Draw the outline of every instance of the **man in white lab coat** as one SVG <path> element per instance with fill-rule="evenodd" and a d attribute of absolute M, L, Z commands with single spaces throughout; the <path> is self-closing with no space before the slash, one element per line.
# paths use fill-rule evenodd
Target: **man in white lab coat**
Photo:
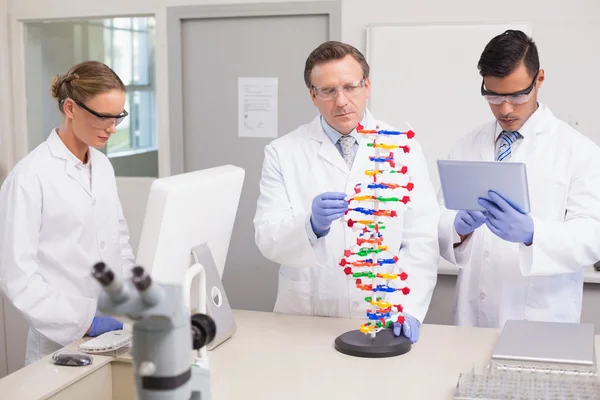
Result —
<path fill-rule="evenodd" d="M 483 78 L 481 91 L 496 118 L 462 138 L 449 154 L 451 159 L 526 163 L 532 212 L 524 214 L 511 207 L 499 194 L 492 192 L 478 201 L 486 212 L 450 211 L 442 207 L 439 231 L 441 256 L 459 267 L 455 320 L 458 325 L 490 327 L 502 327 L 507 319 L 567 322 L 580 322 L 584 269 L 600 259 L 600 149 L 596 144 L 554 116 L 548 107 L 538 102 L 538 92 L 545 79 L 535 43 L 522 32 L 510 30 L 492 39 L 481 55 L 478 67 Z"/>
<path fill-rule="evenodd" d="M 364 171 L 373 167 L 369 159 L 370 150 L 356 130 L 359 123 L 367 129 L 392 129 L 373 117 L 365 107 L 370 89 L 369 66 L 361 53 L 352 46 L 337 42 L 326 42 L 313 51 L 306 61 L 304 78 L 312 100 L 320 113 L 313 121 L 270 143 L 266 148 L 255 220 L 256 242 L 264 257 L 280 264 L 278 293 L 274 312 L 352 318 L 366 318 L 365 294 L 356 288 L 353 280 L 348 279 L 339 263 L 344 256 L 344 250 L 355 244 L 356 234 L 347 226 L 342 218 L 348 207 L 345 197 L 353 192 L 354 186 L 365 179 Z M 410 194 L 411 200 L 385 230 L 385 240 L 391 252 L 399 257 L 398 266 L 410 275 L 407 283 L 411 290 L 407 297 L 398 292 L 388 296 L 404 306 L 405 323 L 394 327 L 396 336 L 402 334 L 415 342 L 418 337 L 419 326 L 425 317 L 436 281 L 439 256 L 437 233 L 439 210 L 420 146 L 414 139 L 410 141 L 411 151 L 400 160 L 408 166 L 415 189 Z"/>

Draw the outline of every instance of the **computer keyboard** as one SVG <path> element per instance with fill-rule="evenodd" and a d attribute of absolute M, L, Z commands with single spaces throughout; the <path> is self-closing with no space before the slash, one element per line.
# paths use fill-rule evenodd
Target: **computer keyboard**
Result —
<path fill-rule="evenodd" d="M 132 334 L 123 330 L 119 330 L 115 331 L 107 332 L 85 342 L 79 345 L 79 350 L 89 353 L 103 353 L 115 350 L 128 345 L 131 343 Z"/>

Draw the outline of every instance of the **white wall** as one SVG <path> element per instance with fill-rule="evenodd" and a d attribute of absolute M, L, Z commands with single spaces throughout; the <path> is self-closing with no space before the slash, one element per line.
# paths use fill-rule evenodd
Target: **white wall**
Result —
<path fill-rule="evenodd" d="M 156 79 L 157 113 L 159 153 L 159 176 L 166 176 L 170 174 L 168 128 L 169 124 L 167 99 L 168 93 L 168 75 L 166 54 L 166 7 L 171 5 L 232 4 L 262 2 L 275 2 L 279 0 L 262 0 L 258 1 L 238 0 L 229 1 L 215 0 L 132 0 L 125 1 L 117 0 L 106 0 L 101 2 L 86 0 L 9 0 L 10 30 L 13 38 L 12 43 L 11 55 L 13 59 L 12 79 L 16 82 L 15 86 L 25 88 L 24 81 L 22 57 L 23 47 L 19 39 L 22 35 L 20 25 L 15 21 L 22 20 L 62 19 L 68 18 L 91 17 L 105 17 L 110 9 L 109 16 L 132 15 L 155 15 L 157 24 L 156 35 Z M 17 136 L 15 146 L 15 156 L 18 160 L 28 152 L 27 144 L 22 137 Z M 17 107 L 8 110 L 15 114 L 15 118 L 17 130 L 25 130 L 24 123 L 24 112 Z M 23 95 L 15 91 L 15 104 L 23 104 Z"/>
<path fill-rule="evenodd" d="M 122 202 L 123 212 L 128 225 L 130 236 L 130 244 L 134 254 L 137 254 L 146 208 L 146 201 L 148 197 L 151 186 L 155 178 L 145 177 L 122 177 L 117 180 L 118 193 L 121 199 L 132 198 L 143 199 L 140 203 L 128 202 Z"/>
<path fill-rule="evenodd" d="M 29 149 L 33 149 L 37 145 L 45 141 L 50 131 L 62 118 L 57 102 L 51 99 L 50 90 L 53 77 L 59 72 L 65 73 L 71 66 L 80 61 L 75 54 L 75 37 L 73 24 L 66 22 L 62 23 L 27 26 L 26 32 L 26 45 L 25 49 L 26 61 L 27 87 L 26 87 L 28 118 L 27 124 Z"/>
<path fill-rule="evenodd" d="M 600 37 L 600 0 L 550 0 L 546 1 L 518 0 L 507 0 L 499 4 L 479 0 L 437 1 L 432 0 L 418 1 L 370 0 L 368 8 L 361 0 L 343 0 L 342 40 L 359 45 L 360 49 L 365 50 L 365 27 L 367 23 L 434 22 L 492 22 L 531 21 L 533 25 L 533 37 L 538 45 L 541 63 L 546 72 L 546 82 L 540 96 L 541 100 L 550 106 L 556 116 L 568 122 L 576 120 L 580 121 L 578 129 L 600 145 L 600 132 L 595 126 L 595 115 L 598 102 L 596 93 L 600 90 L 600 77 L 597 73 L 600 68 L 600 52 L 596 51 Z M 432 97 L 432 112 L 437 105 L 443 107 L 444 101 L 452 101 L 443 95 Z M 478 96 L 478 88 L 472 91 L 474 96 Z M 478 73 L 474 64 L 473 72 Z"/>
<path fill-rule="evenodd" d="M 7 27 L 8 15 L 8 4 L 7 0 L 0 0 L 0 87 L 5 89 L 0 91 L 0 183 L 3 180 L 6 172 L 7 164 L 12 163 L 8 160 L 9 154 L 13 152 L 8 145 L 7 138 L 8 129 L 7 128 L 9 124 L 7 120 L 7 105 L 10 92 L 6 87 L 8 83 L 8 31 Z M 0 296 L 0 376 L 7 375 L 6 339 L 5 341 L 4 301 Z"/>
<path fill-rule="evenodd" d="M 111 157 L 110 160 L 113 166 L 118 182 L 123 177 L 158 177 L 158 151 L 148 151 L 146 152 L 124 156 Z M 122 197 L 122 201 L 127 200 Z"/>
<path fill-rule="evenodd" d="M 13 163 L 12 126 L 11 119 L 12 113 L 12 109 L 9 104 L 12 92 L 10 78 L 10 73 L 8 25 L 8 0 L 0 0 L 0 98 L 0 182 L 3 180 L 7 172 Z"/>
<path fill-rule="evenodd" d="M 579 129 L 596 141 L 600 141 L 600 135 L 593 127 L 594 106 L 597 102 L 594 93 L 600 89 L 600 76 L 594 72 L 600 70 L 600 53 L 592 50 L 600 40 L 600 0 L 538 1 L 506 0 L 501 6 L 478 0 L 461 0 L 450 2 L 442 0 L 430 0 L 418 2 L 403 0 L 342 0 L 342 40 L 354 44 L 361 50 L 365 51 L 365 27 L 371 23 L 415 22 L 498 21 L 524 20 L 533 22 L 534 39 L 538 42 L 542 64 L 547 73 L 547 82 L 542 94 L 542 101 L 548 103 L 558 116 L 566 120 L 580 120 Z M 162 177 L 169 174 L 168 109 L 167 104 L 168 77 L 166 53 L 166 36 L 165 23 L 167 6 L 235 3 L 278 2 L 278 0 L 138 0 L 106 0 L 101 2 L 80 0 L 8 0 L 11 19 L 38 19 L 106 16 L 108 9 L 112 15 L 155 14 L 157 18 L 156 47 L 157 101 L 159 136 L 159 172 Z M 18 159 L 28 151 L 18 137 L 16 141 Z M 16 88 L 21 89 L 24 74 L 13 71 Z M 14 36 L 12 43 L 17 44 L 19 31 L 13 22 L 11 29 Z M 432 107 L 444 105 L 445 97 L 432 99 Z M 6 61 L 0 52 L 0 75 L 6 67 Z M 21 118 L 16 119 L 16 128 L 22 128 Z M 20 52 L 17 46 L 11 51 L 18 56 Z M 3 33 L 0 33 L 0 51 L 2 44 Z M 18 104 L 21 98 L 18 91 L 16 98 Z"/>

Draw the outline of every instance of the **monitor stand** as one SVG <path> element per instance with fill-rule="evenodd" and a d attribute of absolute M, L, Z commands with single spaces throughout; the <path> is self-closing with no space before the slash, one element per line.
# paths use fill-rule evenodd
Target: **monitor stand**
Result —
<path fill-rule="evenodd" d="M 193 248 L 191 252 L 194 264 L 186 273 L 186 285 L 188 289 L 189 296 L 188 300 L 189 309 L 192 314 L 196 312 L 205 313 L 212 317 L 215 322 L 217 328 L 215 338 L 206 348 L 212 350 L 231 337 L 236 331 L 236 325 L 232 309 L 231 308 L 212 254 L 206 243 Z"/>

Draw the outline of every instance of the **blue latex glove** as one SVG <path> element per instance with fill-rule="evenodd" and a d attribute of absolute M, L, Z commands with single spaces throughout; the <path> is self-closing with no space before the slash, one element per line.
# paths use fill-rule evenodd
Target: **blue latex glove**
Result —
<path fill-rule="evenodd" d="M 415 318 L 409 314 L 403 313 L 405 320 L 403 324 L 395 322 L 393 328 L 393 332 L 394 336 L 399 337 L 401 334 L 407 338 L 413 343 L 417 342 L 419 335 L 420 322 Z"/>
<path fill-rule="evenodd" d="M 465 236 L 471 233 L 479 227 L 484 224 L 486 219 L 484 213 L 480 211 L 470 211 L 460 210 L 456 215 L 454 222 L 454 226 L 457 233 L 462 236 Z"/>
<path fill-rule="evenodd" d="M 534 225 L 532 217 L 528 214 L 521 213 L 513 207 L 502 197 L 496 192 L 490 191 L 487 198 L 479 198 L 479 204 L 486 209 L 486 224 L 490 230 L 499 237 L 507 241 L 518 243 L 531 244 L 533 240 L 534 230 Z"/>
<path fill-rule="evenodd" d="M 316 235 L 323 235 L 327 233 L 331 226 L 332 222 L 342 217 L 348 209 L 348 202 L 344 200 L 347 194 L 338 192 L 325 192 L 313 198 L 310 221 L 313 230 Z"/>
<path fill-rule="evenodd" d="M 104 333 L 112 331 L 119 330 L 123 329 L 123 323 L 109 316 L 95 316 L 91 325 L 89 336 L 93 337 L 98 336 Z"/>

